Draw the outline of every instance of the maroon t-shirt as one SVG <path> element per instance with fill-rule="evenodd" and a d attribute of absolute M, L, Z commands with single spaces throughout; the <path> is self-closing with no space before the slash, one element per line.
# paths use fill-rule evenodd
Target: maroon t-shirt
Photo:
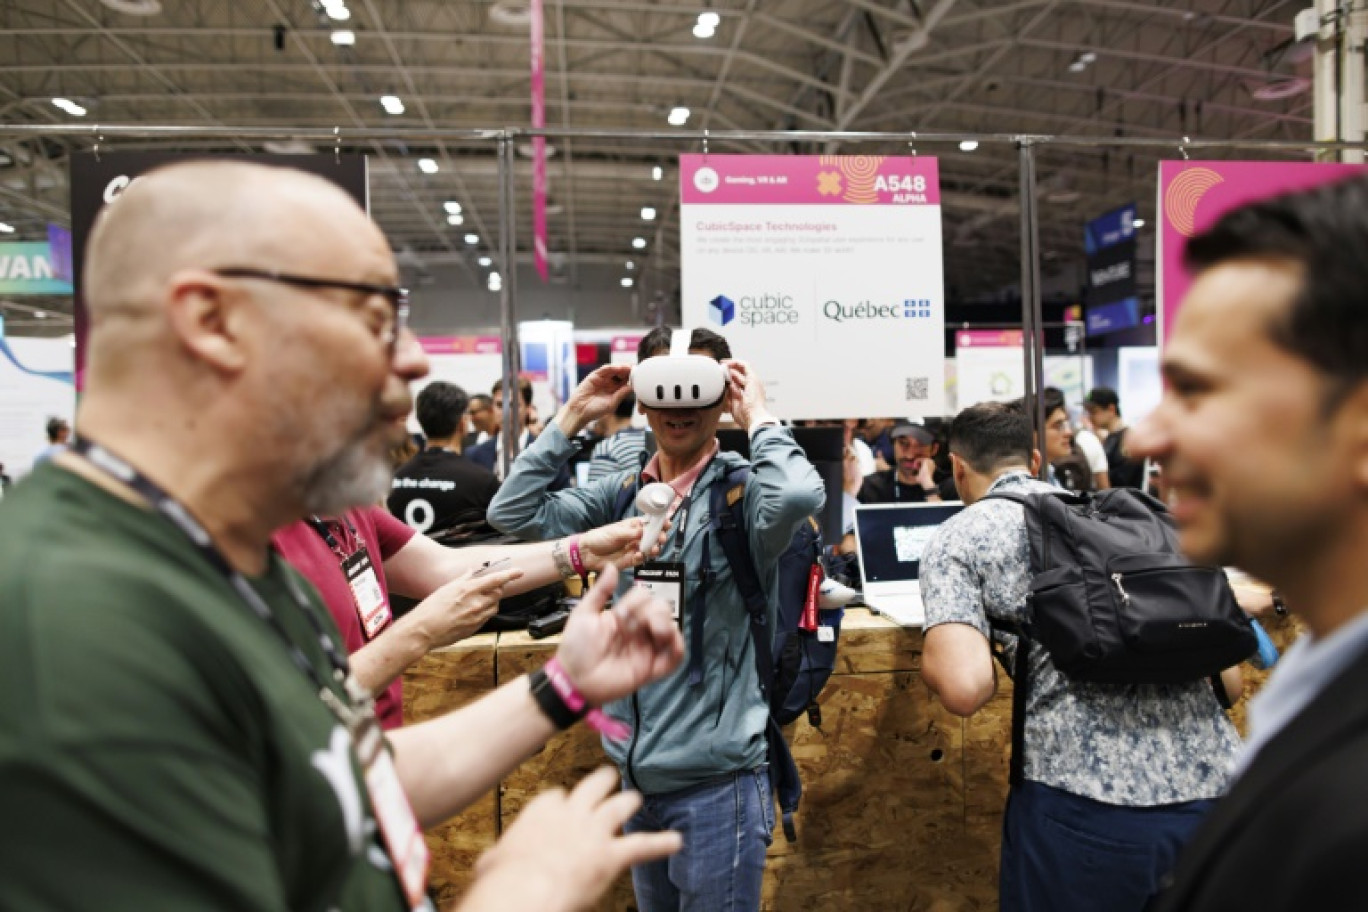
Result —
<path fill-rule="evenodd" d="M 349 584 L 341 566 L 342 558 L 332 550 L 321 534 L 307 522 L 299 521 L 278 531 L 271 539 L 281 555 L 316 587 L 340 631 L 348 653 L 354 653 L 368 642 Z M 393 517 L 382 507 L 348 510 L 344 519 L 324 521 L 344 557 L 349 557 L 364 543 L 382 591 L 388 601 L 387 582 L 382 568 L 383 562 L 398 553 L 416 533 L 413 529 Z M 387 729 L 402 726 L 402 678 L 397 678 L 376 700 L 376 709 L 381 725 Z M 389 624 L 376 635 L 382 635 Z"/>

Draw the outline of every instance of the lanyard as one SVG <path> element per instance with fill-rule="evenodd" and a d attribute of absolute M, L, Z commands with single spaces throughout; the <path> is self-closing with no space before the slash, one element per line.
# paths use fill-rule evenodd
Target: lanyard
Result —
<path fill-rule="evenodd" d="M 203 527 L 182 504 L 121 458 L 86 438 L 78 438 L 70 447 L 92 466 L 112 478 L 125 484 L 142 496 L 183 534 L 199 552 L 231 585 L 257 616 L 273 630 L 289 653 L 293 663 L 318 689 L 320 699 L 349 729 L 358 724 L 373 707 L 363 689 L 350 677 L 347 659 L 338 649 L 310 603 L 289 574 L 285 574 L 287 585 L 296 604 L 309 621 L 332 668 L 335 680 L 343 683 L 352 705 L 347 705 L 319 676 L 315 668 L 291 639 L 272 609 L 252 587 L 245 577 L 228 562 Z"/>
<path fill-rule="evenodd" d="M 676 510 L 672 519 L 673 530 L 670 540 L 674 543 L 677 554 L 682 552 L 688 517 L 691 508 L 694 495 L 712 462 L 716 458 L 714 453 L 699 472 L 689 490 L 683 497 L 679 506 Z"/>
<path fill-rule="evenodd" d="M 357 552 L 365 548 L 365 543 L 349 519 L 344 520 L 349 535 L 343 542 L 339 542 L 333 534 L 328 522 L 316 516 L 309 516 L 305 522 L 321 537 L 339 561 L 344 562 Z"/>

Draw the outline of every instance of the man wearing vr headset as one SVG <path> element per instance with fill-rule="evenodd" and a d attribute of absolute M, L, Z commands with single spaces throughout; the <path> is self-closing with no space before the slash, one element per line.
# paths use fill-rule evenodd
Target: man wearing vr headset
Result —
<path fill-rule="evenodd" d="M 642 912 L 758 910 L 765 855 L 775 822 L 767 768 L 765 731 L 768 709 L 760 693 L 747 612 L 722 550 L 710 530 L 709 490 L 745 461 L 737 454 L 719 452 L 716 431 L 724 410 L 749 431 L 752 461 L 744 493 L 750 547 L 766 589 L 773 592 L 778 560 L 804 518 L 822 509 L 824 484 L 790 434 L 766 411 L 763 387 L 746 362 L 733 360 L 725 337 L 697 328 L 687 338 L 660 327 L 641 340 L 638 366 L 608 365 L 587 376 L 537 441 L 520 456 L 490 507 L 489 520 L 496 528 L 531 540 L 558 537 L 620 519 L 619 504 L 626 503 L 625 516 L 639 513 L 628 493 L 657 481 L 673 488 L 670 533 L 659 560 L 624 575 L 622 587 L 644 582 L 673 606 L 687 645 L 686 659 L 678 672 L 604 709 L 632 727 L 629 740 L 604 740 L 605 750 L 622 770 L 625 782 L 645 793 L 645 803 L 626 828 L 630 833 L 677 829 L 683 837 L 684 850 L 669 861 L 633 867 L 635 895 Z M 658 441 L 658 452 L 640 473 L 619 471 L 583 487 L 548 494 L 547 487 L 574 452 L 572 437 L 589 422 L 607 414 L 632 390 Z M 770 599 L 771 626 L 777 605 Z"/>

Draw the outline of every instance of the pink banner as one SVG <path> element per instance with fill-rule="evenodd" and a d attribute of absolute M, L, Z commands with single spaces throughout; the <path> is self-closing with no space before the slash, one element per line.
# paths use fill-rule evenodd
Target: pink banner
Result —
<path fill-rule="evenodd" d="M 534 265 L 543 283 L 548 280 L 548 233 L 546 215 L 547 202 L 546 143 L 545 137 L 537 136 L 532 138 L 533 154 L 533 229 Z M 531 72 L 532 128 L 545 128 L 544 16 L 542 0 L 531 0 Z"/>
<path fill-rule="evenodd" d="M 1334 163 L 1192 161 L 1162 161 L 1159 170 L 1160 260 L 1158 307 L 1161 345 L 1168 337 L 1181 302 L 1193 281 L 1183 265 L 1183 256 L 1188 238 L 1209 228 L 1226 212 L 1243 204 L 1283 193 L 1306 189 L 1363 171 L 1365 166 Z"/>
<path fill-rule="evenodd" d="M 1023 347 L 1023 330 L 965 330 L 956 333 L 956 348 L 968 348 Z"/>
<path fill-rule="evenodd" d="M 425 354 L 500 354 L 503 350 L 500 336 L 443 336 L 441 337 L 421 337 L 419 341 Z"/>
<path fill-rule="evenodd" d="M 940 205 L 938 163 L 934 157 L 890 156 L 827 156 L 711 155 L 691 154 L 680 157 L 681 199 L 684 204 L 752 205 Z"/>
<path fill-rule="evenodd" d="M 612 337 L 611 342 L 611 352 L 628 352 L 635 353 L 639 346 L 640 341 L 644 338 L 645 333 L 637 335 L 625 335 Z"/>

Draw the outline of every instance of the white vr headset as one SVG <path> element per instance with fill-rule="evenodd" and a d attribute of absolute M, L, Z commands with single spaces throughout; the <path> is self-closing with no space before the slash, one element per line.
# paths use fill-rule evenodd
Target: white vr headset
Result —
<path fill-rule="evenodd" d="M 669 356 L 646 358 L 632 370 L 631 379 L 633 391 L 638 401 L 647 407 L 657 409 L 675 409 L 712 408 L 722 401 L 726 388 L 726 371 L 720 363 L 709 356 L 689 354 L 691 331 L 672 331 Z"/>

